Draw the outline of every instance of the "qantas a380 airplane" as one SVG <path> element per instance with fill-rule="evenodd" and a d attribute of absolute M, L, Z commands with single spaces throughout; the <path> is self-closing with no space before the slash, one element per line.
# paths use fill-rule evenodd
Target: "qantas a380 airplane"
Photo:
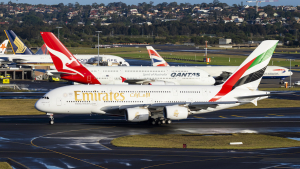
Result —
<path fill-rule="evenodd" d="M 223 82 L 239 67 L 237 66 L 198 66 L 194 68 L 198 68 L 205 71 L 212 76 L 219 82 Z M 263 74 L 263 79 L 279 79 L 283 82 L 282 80 L 292 75 L 293 73 L 288 69 L 283 67 L 275 66 L 268 66 L 265 71 L 264 76 Z M 146 46 L 148 52 L 153 66 L 169 66 L 169 65 L 158 53 L 152 46 Z"/>
<path fill-rule="evenodd" d="M 122 85 L 77 85 L 62 87 L 52 90 L 46 94 L 36 102 L 35 107 L 38 111 L 46 112 L 51 118 L 50 124 L 54 123 L 53 118 L 53 114 L 89 114 L 93 113 L 97 114 L 120 115 L 125 116 L 126 120 L 132 122 L 138 122 L 151 120 L 152 124 L 171 123 L 171 120 L 176 120 L 185 119 L 190 115 L 212 112 L 236 106 L 247 103 L 252 103 L 256 105 L 258 100 L 267 98 L 271 92 L 259 91 L 257 89 L 268 64 L 277 45 L 278 40 L 268 40 L 262 42 L 252 53 L 222 85 L 212 86 L 169 86 L 133 85 L 126 86 Z M 47 43 L 48 39 L 42 32 L 42 35 L 46 43 L 52 45 L 50 52 L 59 55 L 67 55 L 64 53 L 52 50 L 54 46 L 62 48 L 61 44 L 55 43 L 51 41 Z M 73 62 L 68 62 L 71 64 L 78 64 Z"/>
<path fill-rule="evenodd" d="M 202 70 L 194 68 L 180 67 L 152 67 L 122 66 L 114 67 L 104 66 L 100 67 L 94 66 L 83 66 L 68 50 L 55 36 L 52 32 L 41 32 L 42 37 L 46 45 L 55 66 L 62 79 L 68 80 L 80 83 L 89 84 L 139 84 L 162 85 L 213 85 L 215 82 L 214 78 Z"/>

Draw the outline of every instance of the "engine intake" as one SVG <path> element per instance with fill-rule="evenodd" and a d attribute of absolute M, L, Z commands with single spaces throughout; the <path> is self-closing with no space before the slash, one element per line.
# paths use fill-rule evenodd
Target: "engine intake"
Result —
<path fill-rule="evenodd" d="M 126 120 L 132 122 L 136 122 L 147 121 L 149 118 L 149 111 L 148 109 L 138 108 L 127 108 L 125 111 L 125 116 Z"/>
<path fill-rule="evenodd" d="M 168 119 L 175 120 L 186 119 L 188 116 L 188 109 L 184 107 L 176 106 L 166 106 L 164 109 L 163 113 L 165 118 Z"/>

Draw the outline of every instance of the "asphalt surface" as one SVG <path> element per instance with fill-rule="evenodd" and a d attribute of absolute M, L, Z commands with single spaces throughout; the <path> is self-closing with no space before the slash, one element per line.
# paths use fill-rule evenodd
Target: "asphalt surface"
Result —
<path fill-rule="evenodd" d="M 188 120 L 176 121 L 169 125 L 155 126 L 144 123 L 131 123 L 127 122 L 121 117 L 111 117 L 96 115 L 55 115 L 55 125 L 48 125 L 48 118 L 45 116 L 16 116 L 0 117 L 0 160 L 4 161 L 10 159 L 14 161 L 10 163 L 16 168 L 24 167 L 41 169 L 46 168 L 54 169 L 67 168 L 181 168 L 185 167 L 192 168 L 232 168 L 300 168 L 300 148 L 286 148 L 255 150 L 213 150 L 179 149 L 139 148 L 124 148 L 112 146 L 109 142 L 114 138 L 127 135 L 144 134 L 177 134 L 200 133 L 267 133 L 287 137 L 294 137 L 300 138 L 300 117 L 299 108 L 291 108 L 289 109 L 226 110 L 194 116 L 190 116 Z"/>

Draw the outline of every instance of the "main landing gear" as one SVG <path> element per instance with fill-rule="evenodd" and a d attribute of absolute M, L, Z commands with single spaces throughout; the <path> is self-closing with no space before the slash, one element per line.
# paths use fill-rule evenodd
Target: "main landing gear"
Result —
<path fill-rule="evenodd" d="M 52 125 L 54 124 L 54 120 L 53 113 L 47 113 L 47 115 L 48 115 L 50 119 L 49 124 Z"/>
<path fill-rule="evenodd" d="M 171 124 L 172 121 L 169 119 L 151 119 L 151 124 L 154 125 Z"/>

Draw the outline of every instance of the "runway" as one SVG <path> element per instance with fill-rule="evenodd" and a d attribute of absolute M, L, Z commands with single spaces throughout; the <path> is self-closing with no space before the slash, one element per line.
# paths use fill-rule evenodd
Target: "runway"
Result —
<path fill-rule="evenodd" d="M 191 168 L 293 168 L 300 168 L 300 148 L 265 149 L 263 150 L 213 150 L 179 149 L 137 148 L 130 148 L 114 147 L 109 142 L 114 138 L 127 135 L 142 134 L 175 134 L 198 133 L 267 133 L 287 137 L 300 138 L 300 116 L 299 112 L 300 108 L 291 108 L 287 109 L 266 109 L 226 110 L 194 116 L 189 116 L 189 120 L 175 121 L 171 125 L 154 126 L 143 123 L 131 123 L 127 122 L 121 117 L 112 117 L 96 115 L 55 115 L 55 125 L 48 125 L 48 118 L 45 116 L 0 116 L 0 160 L 4 161 L 9 158 L 15 161 L 13 164 L 17 168 L 36 168 L 40 169 L 47 168 L 55 169 L 66 168 L 182 168 L 186 167 Z"/>

